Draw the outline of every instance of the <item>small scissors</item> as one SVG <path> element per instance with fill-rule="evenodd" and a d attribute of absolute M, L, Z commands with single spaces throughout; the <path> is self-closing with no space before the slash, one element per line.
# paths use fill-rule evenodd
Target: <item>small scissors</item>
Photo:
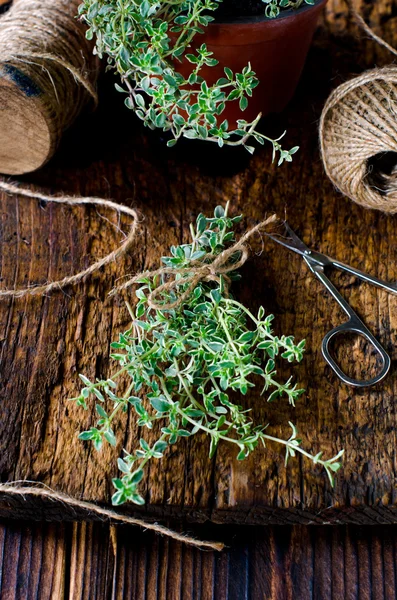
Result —
<path fill-rule="evenodd" d="M 312 272 L 319 279 L 349 317 L 348 321 L 337 326 L 326 334 L 322 343 L 322 354 L 327 362 L 342 382 L 349 385 L 362 388 L 373 385 L 381 381 L 387 374 L 390 368 L 391 361 L 389 356 L 380 344 L 323 272 L 325 267 L 332 267 L 353 275 L 362 280 L 397 295 L 397 285 L 385 282 L 373 276 L 364 273 L 318 252 L 310 250 L 294 232 L 285 220 L 284 223 L 285 227 L 288 237 L 281 237 L 274 234 L 265 234 L 275 241 L 293 251 L 301 255 Z M 374 378 L 364 381 L 357 380 L 349 377 L 341 370 L 330 354 L 329 345 L 332 338 L 341 333 L 354 332 L 366 338 L 376 350 L 382 361 L 382 368 L 379 374 Z"/>

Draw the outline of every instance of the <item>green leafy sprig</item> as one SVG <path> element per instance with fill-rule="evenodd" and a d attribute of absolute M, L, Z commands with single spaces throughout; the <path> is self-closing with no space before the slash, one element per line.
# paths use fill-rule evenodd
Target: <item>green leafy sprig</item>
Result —
<path fill-rule="evenodd" d="M 284 10 L 291 9 L 296 10 L 304 4 L 311 5 L 315 5 L 315 0 L 261 0 L 266 6 L 265 10 L 265 14 L 268 18 L 273 19 L 279 16 L 280 12 Z"/>
<path fill-rule="evenodd" d="M 257 131 L 260 114 L 251 123 L 241 118 L 234 129 L 222 115 L 228 103 L 238 100 L 241 111 L 246 109 L 250 98 L 259 82 L 249 63 L 240 73 L 235 73 L 228 67 L 224 68 L 224 75 L 211 86 L 202 76 L 203 67 L 214 67 L 219 63 L 204 43 L 194 51 L 191 46 L 194 36 L 204 33 L 205 27 L 215 19 L 211 14 L 223 0 L 84 0 L 79 9 L 79 14 L 89 27 L 86 34 L 88 39 L 96 38 L 95 52 L 101 57 L 107 55 L 109 68 L 115 69 L 120 76 L 122 85 L 116 84 L 116 90 L 126 94 L 125 103 L 150 129 L 159 128 L 172 134 L 167 146 L 174 146 L 181 137 L 216 142 L 220 147 L 242 145 L 250 152 L 254 152 L 253 140 L 262 145 L 269 141 L 273 149 L 273 161 L 277 154 L 279 166 L 285 161 L 290 162 L 298 146 L 285 151 L 280 144 L 281 137 L 273 139 Z M 178 70 L 183 56 L 193 66 L 188 77 L 184 77 Z"/>
<path fill-rule="evenodd" d="M 237 393 L 241 398 L 260 382 L 268 403 L 284 397 L 293 405 L 302 392 L 291 380 L 281 383 L 276 378 L 276 361 L 278 354 L 288 362 L 301 361 L 305 342 L 296 343 L 292 336 L 276 336 L 271 329 L 273 315 L 266 315 L 263 306 L 255 314 L 227 293 L 221 275 L 220 283 L 201 281 L 186 301 L 174 309 L 153 309 L 148 304 L 148 296 L 165 279 L 147 276 L 142 278 L 142 285 L 136 292 L 138 301 L 134 310 L 128 305 L 132 321 L 131 327 L 112 344 L 111 358 L 120 366 L 110 379 L 92 381 L 80 374 L 84 386 L 75 402 L 86 410 L 89 398 L 96 399 L 97 425 L 79 434 L 80 439 L 92 441 L 98 451 L 106 441 L 114 447 L 117 441 L 112 427 L 117 414 L 130 408 L 135 412 L 137 427 L 152 429 L 157 420 L 161 422 L 161 435 L 151 447 L 143 436 L 139 447 L 132 452 L 125 449 L 117 464 L 122 475 L 112 481 L 116 490 L 111 501 L 116 505 L 129 501 L 144 504 L 139 488 L 147 461 L 161 458 L 166 450 L 181 438 L 187 438 L 203 432 L 209 437 L 209 456 L 213 457 L 220 442 L 226 442 L 237 447 L 237 458 L 242 461 L 261 443 L 275 442 L 284 446 L 286 462 L 298 452 L 323 467 L 333 486 L 333 475 L 339 468 L 343 451 L 325 461 L 320 453 L 313 455 L 302 448 L 294 425 L 289 422 L 292 432 L 288 439 L 277 438 L 267 433 L 267 425 L 255 425 L 244 407 L 234 401 Z M 171 255 L 162 259 L 164 266 L 178 270 L 192 266 L 192 272 L 199 261 L 205 264 L 234 242 L 233 227 L 242 217 L 229 217 L 226 211 L 219 205 L 211 219 L 199 214 L 195 228 L 191 225 L 192 243 L 171 247 Z M 126 377 L 129 381 L 125 394 L 117 393 L 119 381 Z M 164 292 L 164 302 L 175 302 L 177 291 Z M 183 292 L 187 284 L 182 281 L 178 291 Z M 239 276 L 233 271 L 231 280 Z M 237 251 L 235 261 L 241 257 Z"/>

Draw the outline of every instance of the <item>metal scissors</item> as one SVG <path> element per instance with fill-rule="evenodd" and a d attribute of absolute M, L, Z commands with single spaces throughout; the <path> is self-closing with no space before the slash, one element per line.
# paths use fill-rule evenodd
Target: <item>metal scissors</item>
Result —
<path fill-rule="evenodd" d="M 301 255 L 311 271 L 322 283 L 348 316 L 348 321 L 337 326 L 326 334 L 322 342 L 322 354 L 327 362 L 342 382 L 349 385 L 361 388 L 373 385 L 384 379 L 390 369 L 391 361 L 389 356 L 381 345 L 339 292 L 325 274 L 323 269 L 330 267 L 343 271 L 355 276 L 361 280 L 367 282 L 397 295 L 397 285 L 388 283 L 320 253 L 309 249 L 290 227 L 286 221 L 284 221 L 287 237 L 282 237 L 275 234 L 265 234 L 278 243 Z M 380 373 L 371 379 L 363 381 L 354 379 L 346 375 L 340 368 L 330 354 L 329 346 L 333 337 L 348 332 L 354 332 L 366 338 L 375 349 L 382 359 L 382 367 Z"/>

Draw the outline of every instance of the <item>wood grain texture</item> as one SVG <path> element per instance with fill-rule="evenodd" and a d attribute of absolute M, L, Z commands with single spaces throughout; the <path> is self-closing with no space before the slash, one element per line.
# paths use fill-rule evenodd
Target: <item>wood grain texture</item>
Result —
<path fill-rule="evenodd" d="M 397 528 L 345 526 L 308 528 L 303 526 L 265 527 L 204 527 L 206 535 L 223 539 L 229 547 L 222 553 L 202 552 L 148 533 L 126 527 L 119 527 L 112 532 L 108 525 L 88 523 L 43 526 L 22 522 L 0 523 L 0 600 L 368 600 L 392 600 L 396 598 Z M 203 536 L 202 527 L 195 526 L 191 533 Z"/>
<path fill-rule="evenodd" d="M 397 278 L 396 219 L 376 212 L 366 211 L 340 196 L 325 177 L 318 153 L 316 124 L 327 94 L 338 82 L 368 66 L 385 64 L 391 59 L 368 40 L 359 39 L 355 27 L 347 24 L 344 6 L 337 0 L 330 2 L 295 99 L 285 113 L 263 124 L 270 133 L 278 134 L 287 126 L 286 146 L 302 146 L 293 163 L 277 169 L 271 162 L 269 148 L 259 149 L 254 157 L 189 142 L 169 151 L 158 136 L 143 131 L 132 115 L 124 110 L 118 94 L 109 93 L 113 81 L 105 77 L 99 112 L 85 115 L 67 135 L 58 154 L 46 168 L 20 181 L 50 192 L 104 196 L 139 208 L 143 222 L 135 250 L 127 259 L 65 294 L 3 302 L 0 307 L 0 362 L 1 366 L 0 411 L 0 480 L 30 479 L 84 499 L 109 503 L 116 458 L 122 447 L 97 453 L 76 439 L 76 432 L 94 423 L 94 411 L 82 412 L 66 401 L 79 390 L 78 372 L 91 376 L 107 376 L 109 343 L 129 323 L 123 299 L 109 300 L 107 294 L 119 276 L 156 266 L 169 245 L 187 239 L 189 222 L 200 212 L 210 212 L 216 204 L 230 199 L 234 213 L 244 212 L 243 230 L 274 210 L 283 216 L 286 209 L 289 221 L 309 245 L 358 268 L 393 282 Z M 260 303 L 276 315 L 275 330 L 307 339 L 307 352 L 301 365 L 280 368 L 281 376 L 293 375 L 308 391 L 293 410 L 284 400 L 269 406 L 255 394 L 244 400 L 258 423 L 270 421 L 273 434 L 286 436 L 288 419 L 297 424 L 305 448 L 330 456 L 342 447 L 346 449 L 345 462 L 333 493 L 324 475 L 303 460 L 292 461 L 286 469 L 278 448 L 270 446 L 239 464 L 228 447 L 220 446 L 215 460 L 209 461 L 207 441 L 200 436 L 173 447 L 162 461 L 151 464 L 142 490 L 148 505 L 140 512 L 151 518 L 188 515 L 191 520 L 245 523 L 387 523 L 396 521 L 396 340 L 397 298 L 350 278 L 335 277 L 339 289 L 392 356 L 392 374 L 378 387 L 359 391 L 341 385 L 322 359 L 320 348 L 323 335 L 344 318 L 332 300 L 318 284 L 298 256 L 259 238 L 251 247 L 258 252 L 243 269 L 243 278 L 234 293 L 255 310 Z M 5 287 L 23 287 L 73 273 L 109 251 L 120 241 L 117 216 L 83 209 L 64 208 L 3 196 L 0 214 L 1 258 L 1 284 Z M 397 21 L 392 3 L 385 0 L 361 6 L 374 27 L 381 26 L 388 41 L 397 43 Z M 357 340 L 338 349 L 342 365 L 359 375 L 365 374 L 365 347 Z M 68 515 L 64 507 L 11 506 L 3 497 L 2 514 L 58 518 Z M 119 421 L 116 432 L 129 448 L 137 444 L 138 432 L 129 416 Z"/>
<path fill-rule="evenodd" d="M 66 557 L 68 545 L 67 540 L 69 533 L 62 524 L 52 524 L 46 525 L 30 524 L 25 522 L 6 527 L 3 523 L 0 527 L 0 597 L 5 600 L 17 599 L 32 600 L 57 600 L 63 598 L 65 593 L 65 579 Z"/>

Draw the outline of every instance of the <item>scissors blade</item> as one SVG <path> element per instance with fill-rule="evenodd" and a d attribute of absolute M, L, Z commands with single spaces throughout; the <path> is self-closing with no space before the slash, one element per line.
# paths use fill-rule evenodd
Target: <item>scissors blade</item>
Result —
<path fill-rule="evenodd" d="M 284 221 L 283 224 L 288 237 L 284 237 L 280 234 L 276 234 L 264 233 L 269 237 L 279 244 L 303 256 L 310 255 L 311 251 L 290 227 L 287 221 Z"/>

